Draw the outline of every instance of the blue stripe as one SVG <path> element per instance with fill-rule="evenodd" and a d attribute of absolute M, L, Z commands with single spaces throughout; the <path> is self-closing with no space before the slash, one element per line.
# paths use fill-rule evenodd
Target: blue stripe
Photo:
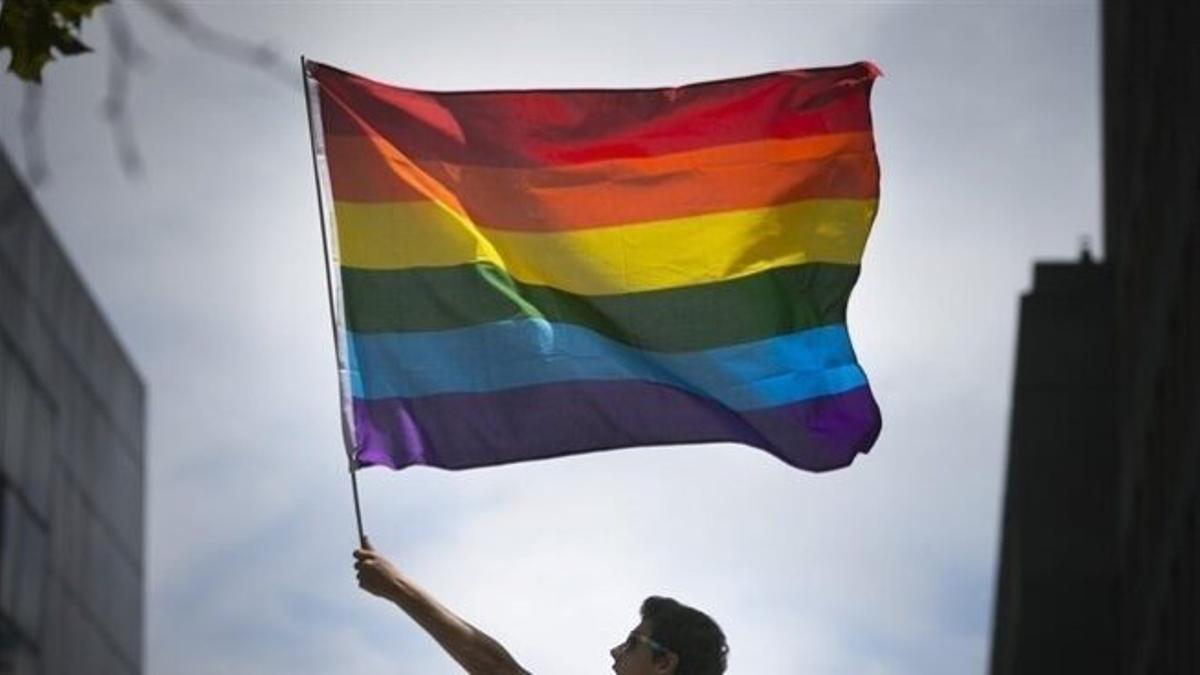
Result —
<path fill-rule="evenodd" d="M 447 331 L 349 335 L 352 396 L 362 399 L 405 398 L 445 393 L 488 392 L 532 385 L 582 380 L 636 380 L 664 384 L 717 400 L 733 410 L 747 410 L 775 406 L 847 391 L 866 384 L 865 376 L 856 362 L 845 325 L 827 326 L 763 340 L 709 350 L 680 353 L 651 352 L 626 346 L 580 326 L 524 318 Z"/>

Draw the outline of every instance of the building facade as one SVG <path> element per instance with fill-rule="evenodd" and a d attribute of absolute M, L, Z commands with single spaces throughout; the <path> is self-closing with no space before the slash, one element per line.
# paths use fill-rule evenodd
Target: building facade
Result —
<path fill-rule="evenodd" d="M 991 665 L 992 675 L 1058 675 L 1068 673 L 1115 675 L 1118 626 L 1116 600 L 1116 492 L 1117 464 L 1115 371 L 1110 365 L 1116 357 L 1111 267 L 1086 258 L 1078 263 L 1043 263 L 1036 265 L 1033 289 L 1022 298 L 1018 342 Z"/>
<path fill-rule="evenodd" d="M 137 373 L 5 156 L 0 152 L 0 542 L 0 674 L 35 675 L 97 674 L 132 675 L 142 671 L 145 485 L 144 388 Z"/>
<path fill-rule="evenodd" d="M 1200 674 L 1200 336 L 1200 125 L 1200 40 L 1200 5 L 1192 2 L 1117 0 L 1104 3 L 1103 23 L 1104 65 L 1105 239 L 1115 272 L 1120 408 L 1117 431 L 1121 468 L 1117 494 L 1122 672 L 1131 675 Z"/>
<path fill-rule="evenodd" d="M 1111 279 L 1074 299 L 1085 306 L 1107 306 L 1112 323 L 1089 334 L 1064 304 L 1048 316 L 1023 304 L 992 652 L 992 674 L 1056 672 L 1119 673 L 1123 675 L 1194 675 L 1200 672 L 1200 123 L 1200 3 L 1112 0 L 1103 3 L 1103 29 L 1105 268 Z M 1074 455 L 1074 475 L 1056 479 L 1030 469 L 1030 457 L 1045 459 L 1051 453 Z M 1027 351 L 1063 357 L 1041 359 L 1059 385 L 1045 390 L 1028 387 Z M 1078 417 L 1078 394 L 1101 373 L 1110 379 L 1110 396 L 1096 398 L 1089 418 Z M 1081 349 L 1096 360 L 1084 369 L 1063 350 L 1062 333 L 1076 333 Z M 1087 535 L 1094 569 L 1082 575 L 1080 542 Z M 1088 424 L 1055 435 L 1066 419 Z M 1109 357 L 1093 351 L 1107 343 L 1113 347 Z M 1039 576 L 1036 590 L 1021 584 Z M 1098 619 L 1105 606 L 1110 620 Z"/>

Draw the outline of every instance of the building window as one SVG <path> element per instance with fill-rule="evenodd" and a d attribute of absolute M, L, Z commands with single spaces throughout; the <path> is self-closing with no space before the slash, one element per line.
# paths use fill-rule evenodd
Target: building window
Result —
<path fill-rule="evenodd" d="M 21 492 L 42 520 L 47 516 L 50 477 L 55 449 L 57 428 L 55 411 L 48 396 L 35 384 L 18 356 L 4 343 L 0 341 L 0 461 L 0 468 L 10 484 Z"/>
<path fill-rule="evenodd" d="M 2 537 L 0 537 L 0 613 L 10 620 L 19 633 L 31 640 L 37 640 L 41 624 L 47 569 L 47 536 L 43 525 L 37 522 L 17 494 L 6 486 L 0 499 L 3 506 Z"/>

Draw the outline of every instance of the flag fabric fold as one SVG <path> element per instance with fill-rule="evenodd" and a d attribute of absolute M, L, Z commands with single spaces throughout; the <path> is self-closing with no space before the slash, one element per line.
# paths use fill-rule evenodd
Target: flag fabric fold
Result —
<path fill-rule="evenodd" d="M 870 449 L 880 431 L 880 413 L 850 343 L 845 311 L 878 205 L 879 175 L 869 108 L 870 89 L 879 72 L 870 64 L 780 72 L 671 88 L 438 92 L 391 86 L 307 60 L 305 77 L 325 236 L 346 445 L 355 466 L 469 468 L 621 447 L 725 441 L 761 448 L 795 467 L 816 471 L 842 467 Z"/>

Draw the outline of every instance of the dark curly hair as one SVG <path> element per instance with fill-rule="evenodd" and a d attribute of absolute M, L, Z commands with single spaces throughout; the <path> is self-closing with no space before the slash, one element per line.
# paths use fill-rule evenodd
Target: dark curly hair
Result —
<path fill-rule="evenodd" d="M 716 622 L 704 613 L 666 597 L 651 596 L 645 599 L 640 610 L 642 618 L 647 622 L 651 632 L 649 637 L 678 656 L 676 675 L 721 675 L 726 669 L 728 648 L 724 634 Z"/>

